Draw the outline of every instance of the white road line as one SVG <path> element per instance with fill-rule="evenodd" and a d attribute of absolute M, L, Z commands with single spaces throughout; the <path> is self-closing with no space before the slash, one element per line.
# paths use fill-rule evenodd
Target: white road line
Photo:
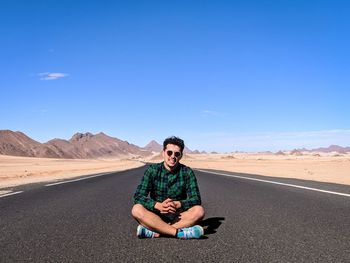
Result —
<path fill-rule="evenodd" d="M 343 196 L 350 197 L 350 194 L 342 193 L 338 192 L 330 191 L 314 188 L 297 185 L 284 183 L 273 181 L 259 179 L 241 176 L 234 175 L 230 174 L 221 173 L 213 172 L 199 169 L 195 169 L 202 172 L 220 175 L 237 178 L 249 180 L 256 181 L 273 184 L 281 185 L 286 186 L 314 191 L 326 193 Z"/>
<path fill-rule="evenodd" d="M 13 195 L 22 193 L 24 191 L 16 191 L 18 192 L 13 192 L 1 195 L 0 194 L 0 198 Z"/>
<path fill-rule="evenodd" d="M 98 177 L 109 174 L 111 173 L 101 173 L 103 174 L 97 174 L 92 176 L 84 177 L 76 179 L 64 181 L 53 183 L 51 183 L 44 186 L 50 187 L 48 186 L 53 186 L 63 184 L 79 181 L 93 178 Z M 114 172 L 110 172 L 112 173 Z"/>

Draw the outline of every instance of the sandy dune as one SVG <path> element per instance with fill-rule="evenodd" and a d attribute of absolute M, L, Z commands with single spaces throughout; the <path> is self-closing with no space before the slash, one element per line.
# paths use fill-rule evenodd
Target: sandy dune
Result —
<path fill-rule="evenodd" d="M 350 154 L 344 154 L 340 155 L 335 153 L 326 154 L 322 153 L 317 154 L 313 153 L 303 154 L 299 156 L 293 155 L 255 154 L 237 153 L 233 154 L 186 154 L 181 162 L 193 168 L 212 169 L 244 173 L 257 174 L 267 176 L 285 177 L 350 185 Z M 62 159 L 19 157 L 0 155 L 0 189 L 9 188 L 17 185 L 45 181 L 54 181 L 58 179 L 67 178 L 83 175 L 114 171 L 119 171 L 142 166 L 142 161 L 148 161 L 147 159 L 140 160 L 130 159 L 94 159 L 92 160 Z M 148 160 L 154 162 L 161 161 L 160 155 Z"/>

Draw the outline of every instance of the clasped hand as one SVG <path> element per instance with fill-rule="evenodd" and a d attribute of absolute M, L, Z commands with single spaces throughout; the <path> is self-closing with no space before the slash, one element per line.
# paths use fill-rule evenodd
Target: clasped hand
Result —
<path fill-rule="evenodd" d="M 180 209 L 181 203 L 178 201 L 173 201 L 172 199 L 168 198 L 167 199 L 162 202 L 163 203 L 158 202 L 156 203 L 155 208 L 159 210 L 161 214 L 168 214 L 168 213 L 172 214 L 176 213 L 176 211 L 179 207 Z"/>

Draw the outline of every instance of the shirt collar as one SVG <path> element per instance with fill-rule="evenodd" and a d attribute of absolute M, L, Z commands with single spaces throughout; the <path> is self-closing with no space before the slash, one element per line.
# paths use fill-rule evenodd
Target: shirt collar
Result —
<path fill-rule="evenodd" d="M 163 172 L 165 172 L 165 174 L 174 174 L 178 173 L 178 172 L 180 169 L 181 163 L 178 164 L 175 170 L 171 171 L 167 170 L 164 164 L 164 160 L 161 164 L 162 173 Z"/>

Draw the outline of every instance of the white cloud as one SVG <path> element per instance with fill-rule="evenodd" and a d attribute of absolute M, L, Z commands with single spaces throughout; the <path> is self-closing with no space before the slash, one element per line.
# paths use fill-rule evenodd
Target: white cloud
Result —
<path fill-rule="evenodd" d="M 39 73 L 38 75 L 40 78 L 40 80 L 54 80 L 62 78 L 69 76 L 68 74 L 64 73 L 56 73 L 46 72 L 44 73 Z"/>

